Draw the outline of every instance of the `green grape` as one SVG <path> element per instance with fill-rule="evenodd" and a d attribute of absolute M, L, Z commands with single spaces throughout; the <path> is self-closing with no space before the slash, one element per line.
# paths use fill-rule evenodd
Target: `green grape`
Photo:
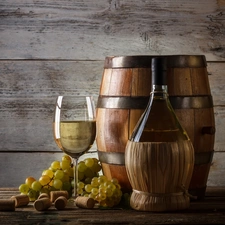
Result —
<path fill-rule="evenodd" d="M 116 186 L 110 182 L 107 187 L 107 189 L 111 189 L 113 192 L 116 188 Z"/>
<path fill-rule="evenodd" d="M 82 195 L 83 193 L 83 189 L 81 188 L 77 188 L 77 193 L 78 195 Z"/>
<path fill-rule="evenodd" d="M 57 189 L 61 189 L 63 185 L 62 181 L 59 179 L 54 179 L 53 181 L 53 185 L 52 186 Z"/>
<path fill-rule="evenodd" d="M 121 187 L 119 183 L 118 183 L 114 185 L 117 187 L 115 188 L 121 189 Z"/>
<path fill-rule="evenodd" d="M 49 195 L 50 195 L 50 190 L 46 188 L 42 188 L 39 193 L 40 194 L 45 193 Z"/>
<path fill-rule="evenodd" d="M 104 182 L 104 186 L 106 187 L 112 183 L 108 180 Z"/>
<path fill-rule="evenodd" d="M 91 193 L 96 196 L 99 192 L 98 188 L 92 188 Z"/>
<path fill-rule="evenodd" d="M 86 192 L 90 193 L 92 189 L 93 188 L 91 184 L 86 184 L 85 187 L 84 187 Z"/>
<path fill-rule="evenodd" d="M 78 172 L 78 180 L 80 180 L 80 181 L 84 179 L 85 177 L 84 173 L 79 171 Z"/>
<path fill-rule="evenodd" d="M 99 193 L 105 194 L 106 192 L 106 187 L 99 187 Z"/>
<path fill-rule="evenodd" d="M 64 161 L 66 161 L 70 163 L 71 165 L 72 161 L 72 160 L 70 156 L 68 155 L 63 155 L 61 160 Z"/>
<path fill-rule="evenodd" d="M 53 191 L 57 191 L 57 189 L 56 188 L 52 186 L 48 186 L 47 188 L 49 191 L 49 192 Z"/>
<path fill-rule="evenodd" d="M 31 186 L 32 189 L 36 191 L 40 191 L 42 188 L 42 186 L 40 182 L 38 181 L 34 181 Z"/>
<path fill-rule="evenodd" d="M 87 177 L 86 179 L 85 177 L 84 183 L 87 184 L 91 184 L 92 178 Z"/>
<path fill-rule="evenodd" d="M 64 172 L 61 170 L 56 170 L 56 172 L 54 174 L 54 178 L 56 179 L 60 179 L 61 180 L 64 176 Z"/>
<path fill-rule="evenodd" d="M 106 198 L 107 197 L 105 193 L 103 193 L 99 192 L 98 197 L 99 197 L 99 201 L 105 200 Z"/>
<path fill-rule="evenodd" d="M 85 171 L 87 168 L 87 166 L 86 166 L 84 161 L 80 161 L 77 166 L 78 171 L 81 172 L 85 172 Z"/>
<path fill-rule="evenodd" d="M 103 207 L 107 207 L 105 198 L 104 200 L 100 200 L 99 205 Z"/>
<path fill-rule="evenodd" d="M 95 199 L 95 195 L 92 194 L 94 193 L 91 193 L 87 196 L 94 199 Z"/>
<path fill-rule="evenodd" d="M 42 175 L 39 179 L 40 184 L 43 186 L 50 185 L 51 181 L 51 178 L 50 177 L 46 175 Z"/>
<path fill-rule="evenodd" d="M 107 181 L 107 177 L 103 175 L 102 175 L 98 177 L 98 181 L 99 185 L 106 182 Z"/>
<path fill-rule="evenodd" d="M 42 173 L 42 175 L 46 175 L 50 177 L 51 178 L 53 178 L 54 174 L 54 172 L 52 170 L 48 169 L 46 171 L 45 169 Z"/>
<path fill-rule="evenodd" d="M 71 163 L 68 161 L 61 161 L 60 164 L 61 169 L 64 170 L 72 168 L 71 167 Z"/>
<path fill-rule="evenodd" d="M 63 182 L 62 189 L 62 190 L 71 191 L 72 185 L 71 187 L 71 182 L 67 181 L 65 182 Z"/>
<path fill-rule="evenodd" d="M 95 175 L 94 171 L 93 171 L 89 168 L 87 168 L 84 172 L 85 177 L 93 178 Z"/>
<path fill-rule="evenodd" d="M 91 185 L 94 187 L 98 187 L 99 186 L 98 179 L 99 178 L 96 177 L 92 178 Z"/>
<path fill-rule="evenodd" d="M 96 158 L 92 158 L 94 162 L 94 164 L 98 164 L 99 162 L 100 161 Z"/>
<path fill-rule="evenodd" d="M 105 192 L 107 196 L 107 197 L 111 197 L 113 194 L 113 190 L 112 189 L 107 187 Z"/>
<path fill-rule="evenodd" d="M 65 174 L 66 174 L 70 177 L 73 178 L 74 176 L 74 172 L 73 168 L 70 167 L 70 168 L 63 170 Z"/>
<path fill-rule="evenodd" d="M 115 189 L 113 192 L 113 196 L 118 197 L 116 198 L 120 198 L 122 195 L 122 191 L 119 189 Z"/>
<path fill-rule="evenodd" d="M 27 177 L 25 181 L 25 185 L 26 183 L 30 188 L 32 184 L 36 179 L 35 178 L 30 176 L 31 177 Z"/>
<path fill-rule="evenodd" d="M 53 171 L 55 171 L 61 168 L 60 166 L 60 162 L 58 161 L 53 161 L 51 164 L 51 169 L 52 167 Z"/>
<path fill-rule="evenodd" d="M 118 180 L 116 178 L 112 178 L 111 181 L 114 185 L 119 184 Z"/>
<path fill-rule="evenodd" d="M 28 196 L 30 201 L 35 201 L 38 197 L 38 192 L 34 191 L 36 190 L 30 189 L 28 193 L 27 194 Z"/>
<path fill-rule="evenodd" d="M 101 165 L 97 164 L 99 163 L 94 163 L 92 167 L 92 169 L 94 172 L 98 172 L 102 169 Z"/>
<path fill-rule="evenodd" d="M 77 184 L 77 188 L 79 188 L 83 189 L 85 185 L 83 182 L 78 182 Z"/>
<path fill-rule="evenodd" d="M 97 194 L 96 196 L 95 194 L 94 200 L 98 202 L 102 201 L 101 200 L 99 194 Z M 93 195 L 94 195 L 94 194 L 93 193 Z"/>
<path fill-rule="evenodd" d="M 95 162 L 93 158 L 88 158 L 84 160 L 86 166 L 90 168 L 94 165 L 94 161 Z"/>
<path fill-rule="evenodd" d="M 27 194 L 30 188 L 28 184 L 21 184 L 19 187 L 19 191 L 23 194 Z"/>
<path fill-rule="evenodd" d="M 64 182 L 69 182 L 70 180 L 70 178 L 68 174 L 66 173 L 65 172 L 63 178 L 61 178 L 61 181 Z"/>

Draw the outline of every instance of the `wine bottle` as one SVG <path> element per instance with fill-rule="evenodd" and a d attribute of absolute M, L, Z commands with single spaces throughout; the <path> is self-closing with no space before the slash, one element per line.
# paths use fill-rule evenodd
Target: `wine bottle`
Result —
<path fill-rule="evenodd" d="M 147 107 L 136 125 L 132 134 L 127 143 L 125 154 L 125 164 L 129 180 L 133 190 L 130 201 L 131 207 L 138 210 L 151 211 L 162 211 L 181 210 L 189 207 L 190 199 L 189 195 L 187 191 L 190 183 L 194 165 L 194 151 L 193 146 L 188 135 L 181 125 L 170 103 L 168 95 L 166 79 L 167 75 L 166 61 L 166 57 L 157 57 L 152 59 L 152 89 Z"/>

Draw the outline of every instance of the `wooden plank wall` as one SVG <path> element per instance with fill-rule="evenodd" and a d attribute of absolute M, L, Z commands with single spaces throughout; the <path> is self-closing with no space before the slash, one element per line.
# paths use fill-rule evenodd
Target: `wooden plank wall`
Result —
<path fill-rule="evenodd" d="M 97 99 L 103 70 L 105 56 L 132 55 L 194 54 L 204 54 L 207 58 L 210 85 L 214 103 L 216 127 L 216 135 L 215 152 L 208 180 L 208 185 L 215 186 L 225 186 L 224 172 L 225 166 L 225 86 L 225 0 L 201 0 L 197 1 L 187 0 L 176 1 L 166 0 L 153 0 L 149 1 L 139 0 L 82 0 L 78 1 L 64 0 L 0 0 L 0 139 L 0 187 L 14 187 L 22 183 L 27 176 L 38 176 L 53 161 L 60 158 L 62 154 L 57 148 L 52 136 L 52 119 L 55 97 L 60 94 L 76 95 L 81 94 L 93 94 Z M 92 149 L 96 151 L 96 146 Z"/>

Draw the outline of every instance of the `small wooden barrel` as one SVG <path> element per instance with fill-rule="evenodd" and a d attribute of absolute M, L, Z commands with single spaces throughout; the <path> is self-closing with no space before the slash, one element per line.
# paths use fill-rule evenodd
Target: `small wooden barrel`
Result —
<path fill-rule="evenodd" d="M 98 151 L 99 160 L 101 161 L 103 172 L 108 178 L 117 178 L 121 186 L 123 191 L 131 191 L 132 189 L 126 173 L 124 155 L 126 144 L 136 124 L 147 105 L 151 88 L 151 56 L 128 56 L 124 57 L 120 57 L 106 57 L 105 62 L 104 69 L 97 106 L 97 114 L 96 123 L 97 131 L 96 140 Z"/>
<path fill-rule="evenodd" d="M 124 155 L 126 144 L 140 116 L 146 107 L 151 89 L 151 59 L 155 56 L 119 56 L 117 57 L 106 57 L 97 106 L 97 134 L 96 139 L 99 158 L 102 164 L 104 174 L 109 178 L 113 177 L 118 179 L 124 191 L 131 191 L 131 186 L 126 172 L 124 160 Z M 196 195 L 199 199 L 204 198 L 207 180 L 213 154 L 215 127 L 213 105 L 208 78 L 205 56 L 201 55 L 172 55 L 167 57 L 168 61 L 168 89 L 171 103 L 181 123 L 188 134 L 193 144 L 195 151 L 195 165 L 189 190 L 191 194 Z"/>
<path fill-rule="evenodd" d="M 189 192 L 193 195 L 197 196 L 199 200 L 204 198 L 208 176 L 214 151 L 215 125 L 213 104 L 208 77 L 207 66 L 205 56 L 201 55 L 196 56 L 190 55 L 182 55 L 178 56 L 168 56 L 168 62 L 167 60 L 168 70 L 167 69 L 168 77 L 168 92 L 170 97 L 170 101 L 182 125 L 187 132 L 193 144 L 195 152 L 195 164 L 193 173 L 189 188 Z"/>

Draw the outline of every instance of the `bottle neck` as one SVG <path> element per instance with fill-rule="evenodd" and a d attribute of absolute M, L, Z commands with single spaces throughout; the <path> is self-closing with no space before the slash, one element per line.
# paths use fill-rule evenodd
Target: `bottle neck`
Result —
<path fill-rule="evenodd" d="M 152 85 L 152 88 L 151 95 L 153 95 L 153 97 L 166 98 L 168 97 L 167 86 L 168 85 Z"/>

